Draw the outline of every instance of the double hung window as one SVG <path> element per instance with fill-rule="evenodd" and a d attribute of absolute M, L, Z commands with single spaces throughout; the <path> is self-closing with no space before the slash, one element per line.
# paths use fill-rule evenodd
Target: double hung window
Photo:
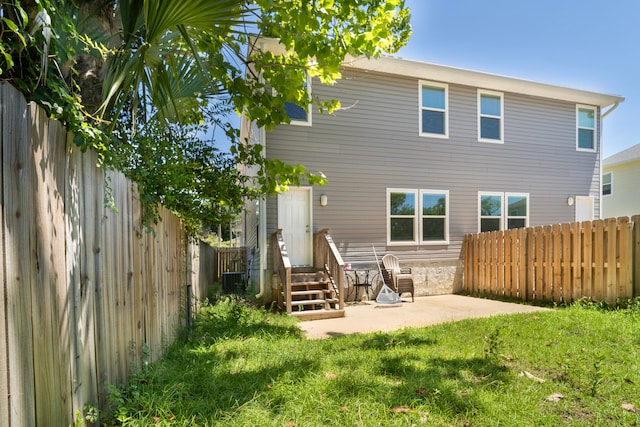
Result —
<path fill-rule="evenodd" d="M 387 189 L 387 219 L 388 223 L 387 234 L 389 244 L 447 244 L 449 240 L 449 194 L 448 190 Z"/>
<path fill-rule="evenodd" d="M 426 136 L 444 138 L 448 138 L 448 85 L 444 84 L 423 81 L 419 81 L 420 89 L 419 95 L 420 101 L 420 111 L 419 122 L 421 136 Z"/>
<path fill-rule="evenodd" d="M 593 107 L 577 105 L 577 134 L 576 149 L 579 151 L 596 151 L 596 109 Z"/>
<path fill-rule="evenodd" d="M 480 142 L 504 143 L 503 134 L 503 93 L 484 90 L 478 90 L 478 138 Z"/>
<path fill-rule="evenodd" d="M 602 177 L 602 195 L 611 195 L 612 193 L 612 174 L 613 173 L 609 172 L 608 173 L 604 173 Z"/>
<path fill-rule="evenodd" d="M 527 227 L 529 222 L 529 195 L 525 193 L 506 193 L 480 192 L 478 200 L 479 206 L 479 232 L 494 231 Z"/>

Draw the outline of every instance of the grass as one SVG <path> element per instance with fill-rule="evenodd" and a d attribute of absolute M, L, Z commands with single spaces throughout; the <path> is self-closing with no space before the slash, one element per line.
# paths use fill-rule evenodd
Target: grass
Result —
<path fill-rule="evenodd" d="M 240 301 L 229 299 L 201 310 L 191 337 L 172 346 L 165 358 L 141 371 L 125 390 L 113 392 L 113 424 L 132 426 L 164 425 L 179 426 L 487 426 L 547 426 L 640 425 L 640 381 L 640 303 L 623 310 L 603 310 L 592 304 L 579 304 L 546 312 L 492 317 L 393 332 L 346 336 L 322 340 L 305 340 L 292 318 L 252 307 Z"/>

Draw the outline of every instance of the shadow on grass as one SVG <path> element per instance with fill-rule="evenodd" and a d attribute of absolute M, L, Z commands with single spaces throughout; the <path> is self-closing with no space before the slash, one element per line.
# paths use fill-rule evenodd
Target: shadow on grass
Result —
<path fill-rule="evenodd" d="M 238 302 L 228 302 L 200 312 L 189 339 L 172 346 L 164 359 L 150 366 L 129 386 L 123 406 L 131 417 L 143 424 L 158 419 L 159 414 L 170 414 L 178 420 L 188 420 L 202 424 L 235 421 L 248 413 L 259 414 L 265 422 L 294 413 L 314 413 L 320 398 L 326 411 L 320 415 L 328 418 L 344 415 L 344 407 L 376 406 L 383 413 L 391 412 L 393 407 L 428 404 L 448 413 L 466 413 L 481 410 L 482 404 L 472 391 L 479 387 L 489 387 L 507 380 L 507 371 L 493 360 L 480 358 L 446 358 L 430 356 L 439 343 L 435 338 L 410 332 L 371 334 L 316 341 L 306 340 L 291 317 L 264 312 Z M 312 405 L 291 410 L 296 405 Z"/>

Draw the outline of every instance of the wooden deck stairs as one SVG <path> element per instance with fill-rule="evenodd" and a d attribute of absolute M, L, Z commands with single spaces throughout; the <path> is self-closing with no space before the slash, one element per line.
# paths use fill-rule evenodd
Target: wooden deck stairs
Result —
<path fill-rule="evenodd" d="M 326 229 L 314 234 L 314 267 L 291 267 L 280 229 L 273 235 L 274 261 L 274 273 L 280 284 L 277 297 L 279 306 L 289 314 L 305 320 L 314 320 L 341 317 L 345 316 L 344 305 L 344 264 Z"/>
<path fill-rule="evenodd" d="M 289 311 L 291 315 L 309 320 L 339 317 L 344 317 L 344 309 L 339 309 L 339 303 L 338 292 L 328 274 L 324 271 L 317 271 L 312 267 L 292 267 L 291 288 L 291 305 L 292 309 Z M 286 309 L 287 300 L 284 289 L 280 296 Z"/>

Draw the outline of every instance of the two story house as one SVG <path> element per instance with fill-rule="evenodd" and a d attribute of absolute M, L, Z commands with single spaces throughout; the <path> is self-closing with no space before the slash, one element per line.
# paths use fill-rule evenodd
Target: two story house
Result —
<path fill-rule="evenodd" d="M 309 86 L 314 96 L 340 100 L 342 109 L 330 115 L 291 107 L 291 122 L 268 132 L 244 121 L 240 132 L 252 142 L 264 145 L 266 157 L 303 164 L 310 170 L 324 172 L 329 183 L 320 187 L 300 187 L 264 200 L 248 209 L 244 223 L 245 244 L 255 248 L 253 280 L 260 285 L 260 296 L 273 299 L 277 288 L 272 286 L 273 260 L 269 238 L 277 229 L 282 230 L 291 265 L 310 265 L 313 261 L 313 233 L 327 228 L 345 264 L 355 269 L 361 265 L 376 269 L 375 261 L 388 252 L 397 255 L 402 266 L 411 267 L 417 295 L 450 293 L 462 290 L 462 243 L 464 234 L 598 218 L 600 211 L 600 164 L 602 120 L 625 98 L 458 68 L 391 57 L 375 59 L 355 58 L 343 63 L 341 80 L 331 87 L 313 79 Z"/>
<path fill-rule="evenodd" d="M 640 197 L 638 197 L 638 188 L 640 185 L 640 143 L 604 159 L 602 170 L 602 214 L 603 218 L 627 216 L 631 216 L 640 214 Z"/>

